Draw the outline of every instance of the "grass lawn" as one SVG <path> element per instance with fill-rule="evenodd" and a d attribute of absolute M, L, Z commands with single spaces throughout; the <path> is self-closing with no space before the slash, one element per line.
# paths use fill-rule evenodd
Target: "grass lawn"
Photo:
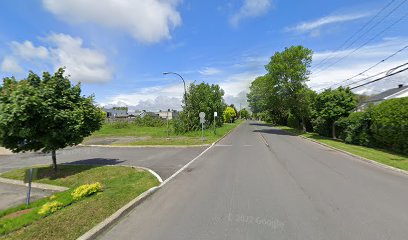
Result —
<path fill-rule="evenodd" d="M 213 129 L 204 129 L 204 142 L 201 137 L 201 131 L 196 131 L 178 135 L 175 134 L 171 126 L 170 125 L 169 137 L 167 137 L 167 127 L 141 127 L 131 124 L 124 128 L 116 128 L 111 124 L 106 124 L 98 131 L 84 141 L 84 144 L 92 144 L 93 141 L 106 138 L 129 138 L 129 140 L 125 142 L 114 142 L 109 145 L 126 145 L 130 146 L 143 145 L 194 145 L 209 144 L 217 140 L 222 137 L 231 130 L 244 121 L 239 119 L 234 123 L 226 123 L 221 127 L 216 129 L 216 133 L 215 135 Z"/>
<path fill-rule="evenodd" d="M 301 135 L 308 138 L 312 139 L 338 149 L 343 150 L 356 155 L 372 160 L 394 167 L 405 170 L 408 170 L 408 156 L 400 154 L 386 150 L 377 148 L 372 148 L 350 144 L 345 143 L 339 140 L 335 140 L 328 138 L 320 136 L 315 133 L 305 133 L 297 129 L 292 128 L 285 126 L 276 126 L 276 128 L 290 132 L 297 135 Z"/>
<path fill-rule="evenodd" d="M 66 191 L 57 193 L 52 201 L 58 201 L 68 205 L 52 214 L 45 217 L 37 213 L 44 203 L 50 202 L 49 198 L 41 199 L 30 204 L 27 209 L 22 205 L 4 210 L 0 212 L 0 239 L 76 239 L 112 214 L 127 203 L 145 191 L 159 184 L 158 180 L 148 172 L 143 170 L 126 167 L 117 166 L 113 167 L 105 166 L 75 165 L 59 165 L 59 171 L 55 174 L 50 166 L 39 167 L 38 174 L 38 179 L 34 182 L 44 183 L 68 187 L 70 189 Z M 77 186 L 98 182 L 103 185 L 103 192 L 92 195 L 76 202 L 72 202 L 71 193 Z M 24 169 L 3 173 L 0 177 L 22 180 L 24 175 Z"/>

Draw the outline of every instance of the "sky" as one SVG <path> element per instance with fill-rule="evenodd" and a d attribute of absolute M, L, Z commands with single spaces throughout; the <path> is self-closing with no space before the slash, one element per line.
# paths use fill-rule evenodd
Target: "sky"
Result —
<path fill-rule="evenodd" d="M 257 77 L 266 73 L 264 66 L 268 63 L 273 54 L 293 45 L 302 45 L 314 51 L 309 86 L 317 91 L 330 87 L 344 85 L 398 66 L 408 62 L 408 39 L 408 0 L 402 0 L 338 0 L 334 1 L 312 0 L 305 1 L 283 0 L 210 0 L 206 1 L 168 0 L 31 0 L 0 1 L 0 78 L 14 76 L 18 79 L 24 79 L 30 70 L 38 74 L 46 71 L 53 72 L 60 67 L 65 67 L 73 83 L 80 82 L 84 95 L 94 94 L 96 102 L 101 105 L 128 105 L 140 110 L 180 109 L 184 88 L 180 78 L 173 74 L 163 75 L 162 72 L 175 72 L 181 75 L 187 82 L 219 84 L 225 92 L 224 101 L 243 107 L 247 107 L 246 96 L 251 82 Z M 401 84 L 408 84 L 408 71 L 354 90 L 359 93 L 374 94 Z"/>

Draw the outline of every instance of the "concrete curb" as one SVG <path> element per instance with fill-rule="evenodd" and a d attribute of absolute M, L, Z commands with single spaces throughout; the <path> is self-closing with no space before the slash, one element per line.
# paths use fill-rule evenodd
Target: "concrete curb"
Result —
<path fill-rule="evenodd" d="M 408 171 L 400 169 L 372 160 L 368 159 L 340 149 L 334 147 L 318 141 L 306 137 L 301 135 L 297 135 L 293 133 L 280 129 L 276 128 L 276 129 L 284 131 L 290 133 L 291 135 L 300 137 L 307 140 L 326 147 L 337 151 L 350 156 L 358 159 L 370 164 L 374 165 L 378 167 L 383 168 L 396 172 L 408 175 Z"/>
<path fill-rule="evenodd" d="M 164 181 L 162 181 L 161 177 L 156 173 L 152 170 L 147 168 L 130 166 L 136 168 L 144 169 L 148 171 L 152 174 L 157 177 L 161 184 L 148 190 L 143 193 L 121 208 L 109 217 L 78 238 L 76 240 L 90 240 L 96 239 L 105 231 L 111 227 L 116 223 L 124 216 L 134 209 L 135 207 L 139 205 L 150 196 L 157 191 L 174 178 L 203 155 L 217 143 L 223 139 L 234 130 L 242 124 L 242 123 L 232 129 L 218 140 L 214 142 L 207 148 L 197 156 L 186 164 L 176 172 Z M 127 166 L 125 165 L 117 165 L 120 166 Z"/>
<path fill-rule="evenodd" d="M 127 214 L 137 206 L 140 204 L 161 187 L 160 186 L 151 188 L 140 195 L 128 203 L 113 214 L 109 217 L 100 223 L 84 234 L 78 238 L 76 239 L 79 240 L 84 240 L 95 239 L 105 231 L 112 226 L 121 219 L 121 217 L 125 216 Z"/>
<path fill-rule="evenodd" d="M 69 189 L 69 188 L 58 186 L 46 184 L 44 184 L 32 182 L 32 187 L 35 188 L 47 190 L 58 191 L 65 191 Z M 0 182 L 3 183 L 16 185 L 23 186 L 27 186 L 27 183 L 22 182 L 24 181 L 9 179 L 0 177 Z"/>

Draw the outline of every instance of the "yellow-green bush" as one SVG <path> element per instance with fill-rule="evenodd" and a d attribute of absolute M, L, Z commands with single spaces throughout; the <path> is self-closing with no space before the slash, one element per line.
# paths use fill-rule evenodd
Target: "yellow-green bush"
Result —
<path fill-rule="evenodd" d="M 64 204 L 58 201 L 51 201 L 53 202 L 48 202 L 42 206 L 40 210 L 39 209 L 38 214 L 43 215 L 48 215 L 55 212 L 64 207 Z"/>
<path fill-rule="evenodd" d="M 102 187 L 101 183 L 97 182 L 93 184 L 87 184 L 80 186 L 74 190 L 71 194 L 72 198 L 76 201 L 88 196 L 89 196 L 97 192 L 98 192 L 102 191 Z"/>

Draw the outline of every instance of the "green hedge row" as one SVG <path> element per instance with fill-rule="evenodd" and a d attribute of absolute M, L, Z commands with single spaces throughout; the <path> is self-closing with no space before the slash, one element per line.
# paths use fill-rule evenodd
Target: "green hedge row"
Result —
<path fill-rule="evenodd" d="M 337 132 L 340 138 L 346 142 L 356 144 L 368 146 L 375 146 L 403 153 L 408 154 L 408 98 L 399 98 L 385 101 L 378 105 L 372 106 L 364 112 L 355 112 L 351 114 L 346 118 L 342 118 L 336 122 Z"/>

